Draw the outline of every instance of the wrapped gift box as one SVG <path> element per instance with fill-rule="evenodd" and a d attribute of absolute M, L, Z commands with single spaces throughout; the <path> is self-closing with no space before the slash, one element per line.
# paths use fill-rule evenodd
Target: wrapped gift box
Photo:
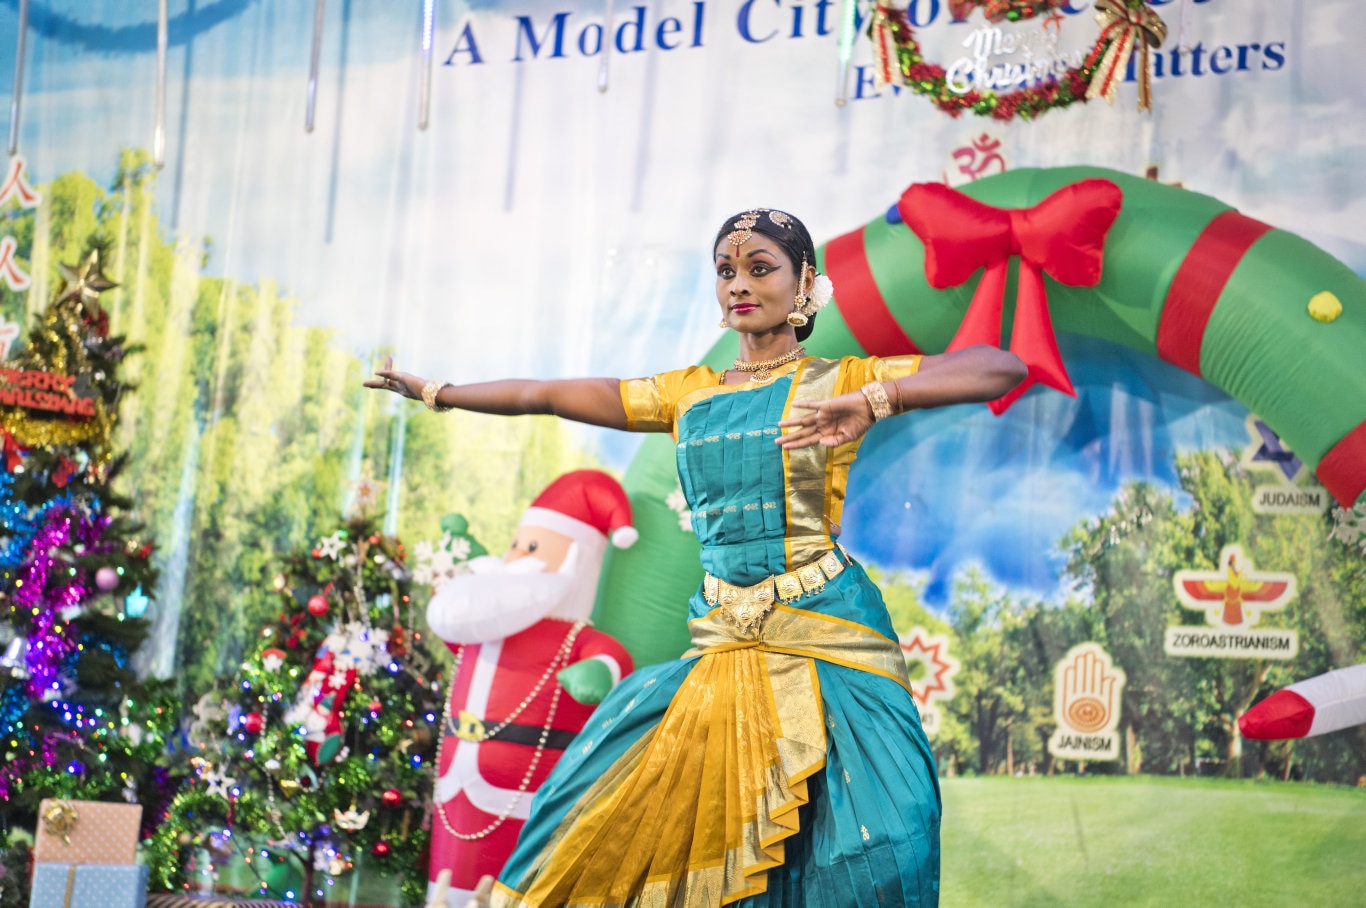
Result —
<path fill-rule="evenodd" d="M 39 863 L 35 867 L 29 908 L 144 908 L 149 871 L 146 865 L 73 864 L 63 863 Z"/>
<path fill-rule="evenodd" d="M 51 863 L 35 864 L 29 904 L 31 908 L 63 908 L 68 899 L 68 886 L 74 887 L 74 870 L 76 865 Z"/>
<path fill-rule="evenodd" d="M 34 861 L 38 863 L 89 864 L 121 864 L 130 865 L 134 863 L 142 809 L 140 805 L 83 801 L 66 801 L 45 798 L 40 805 L 34 848 Z"/>

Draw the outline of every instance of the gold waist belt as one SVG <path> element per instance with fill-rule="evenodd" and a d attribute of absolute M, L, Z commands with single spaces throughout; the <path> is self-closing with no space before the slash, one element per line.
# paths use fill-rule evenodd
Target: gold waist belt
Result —
<path fill-rule="evenodd" d="M 772 576 L 751 586 L 739 587 L 707 573 L 703 582 L 703 596 L 708 605 L 719 606 L 721 616 L 743 636 L 753 636 L 776 602 L 787 603 L 798 599 L 806 594 L 820 591 L 827 582 L 842 573 L 850 560 L 844 549 L 837 544 L 835 548 L 818 559 L 789 572 Z"/>

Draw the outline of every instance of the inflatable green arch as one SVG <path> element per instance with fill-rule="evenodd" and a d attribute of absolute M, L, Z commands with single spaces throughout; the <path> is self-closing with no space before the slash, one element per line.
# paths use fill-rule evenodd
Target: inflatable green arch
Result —
<path fill-rule="evenodd" d="M 1209 196 L 1126 174 L 1089 167 L 1017 170 L 975 182 L 961 191 L 976 200 L 1000 208 L 1031 207 L 1061 188 L 1092 177 L 1111 181 L 1122 190 L 1123 204 L 1105 240 L 1102 276 L 1094 287 L 1070 287 L 1045 278 L 1049 310 L 1055 330 L 1105 339 L 1157 357 L 1203 378 L 1246 406 L 1277 432 L 1344 507 L 1358 501 L 1366 486 L 1366 282 L 1345 265 L 1302 238 L 1247 217 Z M 888 213 L 818 249 L 821 270 L 831 275 L 838 296 L 823 312 L 806 347 L 818 356 L 943 352 L 959 328 L 977 281 L 946 290 L 934 290 L 925 279 L 925 245 L 899 218 Z M 695 537 L 680 530 L 678 515 L 665 501 L 677 488 L 673 443 L 667 436 L 648 436 L 624 478 L 642 537 L 632 549 L 609 555 L 594 616 L 598 625 L 620 639 L 642 665 L 675 657 L 687 647 L 686 602 L 701 580 Z M 727 331 L 702 361 L 716 368 L 730 362 L 737 353 L 737 336 Z M 1005 321 L 1010 323 L 1013 288 L 1008 288 Z"/>

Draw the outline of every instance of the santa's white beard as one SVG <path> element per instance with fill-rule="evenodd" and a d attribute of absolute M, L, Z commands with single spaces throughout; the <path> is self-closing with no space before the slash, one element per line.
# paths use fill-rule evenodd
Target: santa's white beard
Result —
<path fill-rule="evenodd" d="M 473 644 L 502 639 L 524 630 L 553 613 L 574 589 L 576 579 L 572 574 L 542 572 L 544 564 L 536 559 L 524 558 L 506 563 L 492 555 L 470 561 L 470 574 L 457 575 L 446 582 L 430 601 L 427 612 L 428 625 L 437 636 L 450 643 Z"/>

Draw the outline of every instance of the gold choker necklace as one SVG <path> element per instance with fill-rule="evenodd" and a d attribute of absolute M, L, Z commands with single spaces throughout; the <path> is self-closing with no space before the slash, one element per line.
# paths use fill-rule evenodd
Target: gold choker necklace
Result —
<path fill-rule="evenodd" d="M 804 356 L 806 352 L 803 346 L 799 344 L 782 356 L 770 360 L 750 362 L 735 358 L 731 368 L 737 371 L 753 374 L 750 381 L 761 384 L 773 381 L 772 369 L 794 361 Z"/>

